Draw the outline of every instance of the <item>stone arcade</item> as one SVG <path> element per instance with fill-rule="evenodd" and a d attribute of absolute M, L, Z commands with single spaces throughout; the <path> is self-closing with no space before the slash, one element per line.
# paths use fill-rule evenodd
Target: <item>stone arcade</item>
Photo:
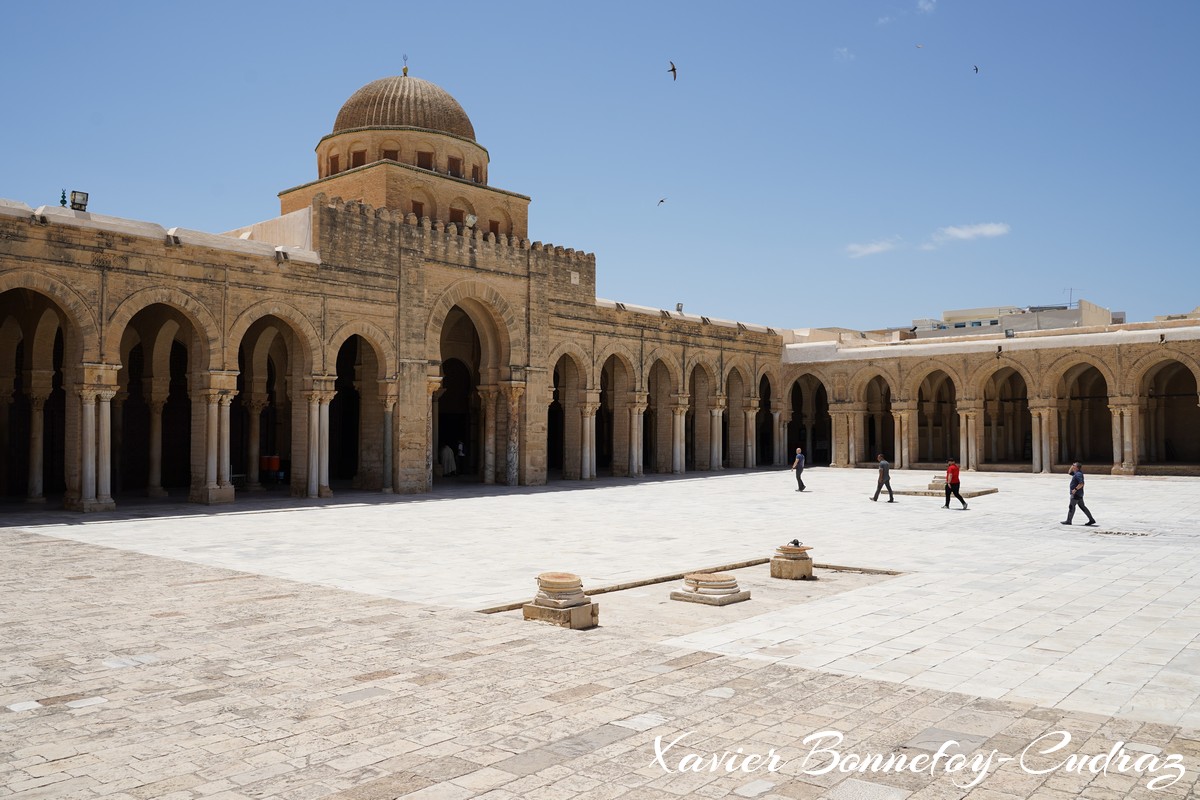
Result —
<path fill-rule="evenodd" d="M 80 511 L 110 509 L 119 495 L 181 493 L 197 503 L 226 503 L 280 481 L 296 496 L 327 496 L 335 484 L 383 492 L 423 492 L 438 478 L 433 459 L 440 443 L 463 444 L 459 472 L 485 483 L 540 484 L 546 481 L 782 465 L 798 443 L 814 465 L 853 466 L 882 450 L 898 468 L 924 467 L 954 454 L 964 468 L 1050 470 L 1077 458 L 1118 473 L 1200 473 L 1200 321 L 1195 314 L 1153 322 L 930 340 L 830 331 L 788 331 L 596 299 L 594 255 L 528 239 L 528 197 L 488 185 L 488 157 L 462 107 L 441 88 L 415 77 L 397 76 L 369 83 L 348 100 L 317 147 L 317 180 L 280 193 L 282 216 L 221 235 L 0 199 L 0 494 L 10 500 L 55 498 Z"/>

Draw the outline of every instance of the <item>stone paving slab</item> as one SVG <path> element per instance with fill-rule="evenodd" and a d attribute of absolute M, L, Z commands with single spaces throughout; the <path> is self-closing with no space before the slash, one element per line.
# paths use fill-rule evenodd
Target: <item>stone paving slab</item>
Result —
<path fill-rule="evenodd" d="M 805 493 L 796 493 L 787 469 L 675 480 L 571 482 L 516 491 L 461 483 L 443 484 L 431 495 L 385 502 L 370 494 L 282 510 L 265 503 L 227 510 L 185 506 L 152 508 L 152 519 L 129 518 L 138 511 L 85 517 L 48 512 L 21 515 L 29 531 L 421 603 L 475 609 L 529 599 L 536 573 L 561 569 L 581 574 L 587 585 L 607 585 L 771 555 L 775 546 L 796 536 L 815 546 L 816 561 L 905 571 L 901 577 L 855 591 L 670 639 L 669 644 L 900 683 L 1173 724 L 1200 725 L 1200 546 L 1200 479 L 1177 477 L 1089 477 L 1089 502 L 1102 524 L 1096 528 L 1062 526 L 1067 476 L 965 472 L 962 487 L 998 487 L 999 493 L 974 500 L 969 511 L 943 509 L 937 500 L 902 497 L 893 504 L 867 502 L 875 480 L 872 471 L 814 469 Z M 927 472 L 894 473 L 894 489 L 924 488 Z"/>
<path fill-rule="evenodd" d="M 1200 481 L 1187 478 L 1089 478 L 1089 503 L 1102 523 L 1098 530 L 1059 526 L 1066 477 L 996 474 L 963 477 L 1001 490 L 960 512 L 917 497 L 879 505 L 864 499 L 874 480 L 866 471 L 810 470 L 811 492 L 795 493 L 788 471 L 734 474 L 705 479 L 597 482 L 592 489 L 505 490 L 456 485 L 417 499 L 356 496 L 280 510 L 269 499 L 232 510 L 160 505 L 88 518 L 44 509 L 5 515 L 22 526 L 0 533 L 0 796 L 45 797 L 738 797 L 821 797 L 873 791 L 921 797 L 1183 797 L 1195 790 L 1200 654 L 1196 580 Z M 817 561 L 899 570 L 832 591 L 743 603 L 722 609 L 675 603 L 705 617 L 654 619 L 654 605 L 605 594 L 614 624 L 587 633 L 560 630 L 467 610 L 531 596 L 538 571 L 573 569 L 598 586 L 760 557 L 794 536 L 814 546 Z M 953 775 L 903 772 L 803 774 L 805 737 L 832 727 L 845 735 L 844 751 L 916 755 L 944 730 L 1009 755 L 1056 730 L 1071 731 L 1070 753 L 1102 753 L 1120 742 L 1140 754 L 1183 753 L 1189 764 L 1185 779 L 1160 792 L 1126 772 L 1030 775 L 1009 763 L 969 793 L 954 786 Z M 655 738 L 684 734 L 697 755 L 778 750 L 786 766 L 779 773 L 669 772 L 655 762 Z"/>
<path fill-rule="evenodd" d="M 1035 798 L 1189 798 L 1200 776 L 1200 731 L 915 687 L 725 655 L 685 654 L 614 627 L 579 632 L 443 607 L 417 604 L 11 531 L 0 534 L 5 570 L 0 576 L 0 708 L 30 699 L 49 704 L 23 711 L 0 711 L 0 798 L 312 798 L 529 798 L 536 800 L 708 797 Z M 1071 753 L 1105 753 L 1120 742 L 1185 758 L 1185 777 L 1160 792 L 1146 789 L 1147 775 L 1059 771 L 1034 775 L 1003 763 L 970 792 L 953 786 L 964 777 L 944 772 L 820 772 L 805 738 L 830 728 L 844 735 L 840 753 L 917 755 L 934 729 L 987 737 L 978 753 L 1020 754 L 1035 738 L 1061 730 L 1072 733 Z M 678 771 L 684 745 L 699 760 L 775 752 L 777 771 Z M 105 697 L 103 704 L 74 708 L 61 697 Z M 96 580 L 75 580 L 84 565 Z"/>

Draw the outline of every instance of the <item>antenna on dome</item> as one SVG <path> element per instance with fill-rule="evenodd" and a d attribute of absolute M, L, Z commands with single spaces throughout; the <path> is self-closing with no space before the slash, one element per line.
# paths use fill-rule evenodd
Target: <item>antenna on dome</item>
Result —
<path fill-rule="evenodd" d="M 403 54 L 403 59 L 404 65 L 402 71 L 402 75 L 406 77 L 408 73 L 408 69 L 407 64 L 408 58 L 407 54 Z"/>

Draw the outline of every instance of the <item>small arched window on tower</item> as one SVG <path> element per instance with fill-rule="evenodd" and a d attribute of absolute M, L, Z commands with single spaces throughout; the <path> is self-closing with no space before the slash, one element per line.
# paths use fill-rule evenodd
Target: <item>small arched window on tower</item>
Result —
<path fill-rule="evenodd" d="M 417 153 L 417 167 L 423 169 L 430 170 L 434 170 L 434 152 L 421 151 Z"/>
<path fill-rule="evenodd" d="M 472 165 L 471 172 L 472 170 L 472 181 L 476 183 L 481 183 L 481 170 L 479 165 Z"/>
<path fill-rule="evenodd" d="M 451 176 L 460 178 L 463 177 L 463 162 L 462 158 L 450 156 L 447 161 L 447 171 Z"/>
<path fill-rule="evenodd" d="M 339 155 L 335 154 L 331 154 L 328 158 L 328 174 L 331 175 L 337 174 L 340 170 L 340 163 Z"/>
<path fill-rule="evenodd" d="M 353 168 L 364 166 L 366 163 L 366 150 L 356 150 L 351 153 L 351 161 L 350 166 Z"/>
<path fill-rule="evenodd" d="M 399 160 L 399 149 L 384 149 L 382 152 L 382 159 L 398 162 Z"/>
<path fill-rule="evenodd" d="M 461 231 L 465 223 L 465 210 L 451 207 L 449 211 L 450 222 L 458 226 L 459 230 Z"/>

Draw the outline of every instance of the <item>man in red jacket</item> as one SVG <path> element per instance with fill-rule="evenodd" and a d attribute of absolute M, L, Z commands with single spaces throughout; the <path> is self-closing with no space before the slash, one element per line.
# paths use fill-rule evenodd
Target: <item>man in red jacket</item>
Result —
<path fill-rule="evenodd" d="M 968 510 L 968 503 L 963 499 L 959 491 L 960 485 L 959 468 L 954 459 L 949 459 L 945 479 L 945 503 L 944 508 L 949 508 L 949 504 L 952 493 L 962 504 L 963 510 Z"/>

